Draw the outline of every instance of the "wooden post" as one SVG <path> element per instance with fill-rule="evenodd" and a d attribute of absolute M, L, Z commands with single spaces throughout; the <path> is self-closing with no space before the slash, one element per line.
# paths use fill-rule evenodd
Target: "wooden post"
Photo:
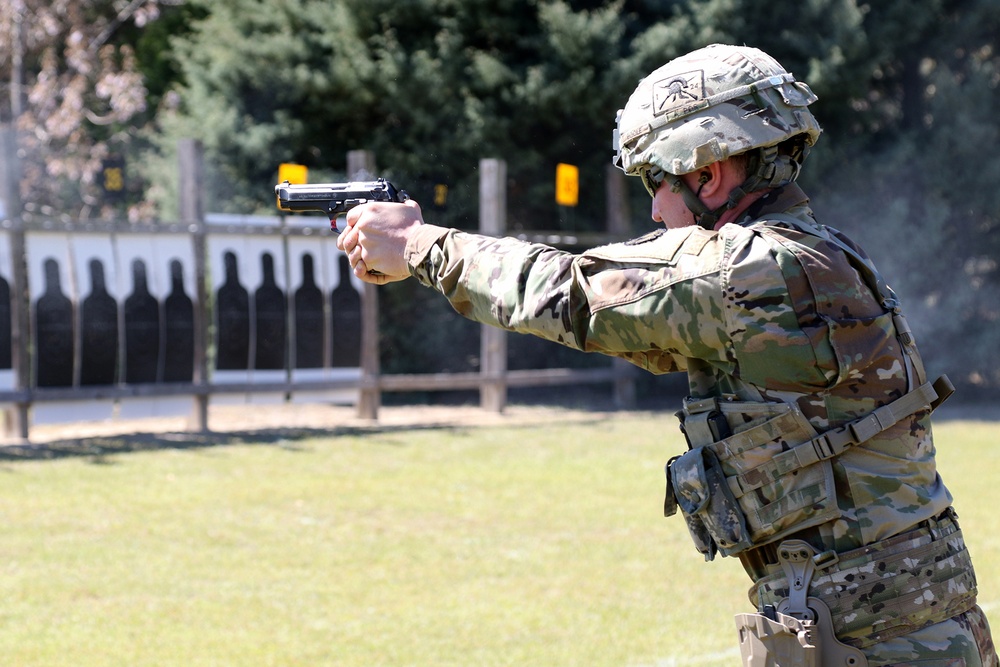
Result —
<path fill-rule="evenodd" d="M 608 164 L 606 168 L 606 197 L 607 231 L 612 234 L 627 236 L 631 234 L 631 226 L 629 200 L 627 193 L 627 178 L 623 172 L 613 165 Z M 635 368 L 628 362 L 615 356 L 612 360 L 612 366 L 615 372 L 615 379 L 613 389 L 613 400 L 615 407 L 622 409 L 633 409 L 636 403 L 636 385 L 634 377 Z"/>
<path fill-rule="evenodd" d="M 376 420 L 381 403 L 381 392 L 379 386 L 380 365 L 379 348 L 379 331 L 378 288 L 365 282 L 362 296 L 361 346 L 361 385 L 357 409 L 358 418 Z M 348 178 L 352 180 L 369 180 L 375 178 L 377 173 L 374 152 L 366 150 L 354 150 L 347 153 L 347 168 Z"/>
<path fill-rule="evenodd" d="M 31 387 L 31 372 L 30 357 L 28 352 L 30 345 L 30 323 L 31 311 L 27 272 L 24 228 L 17 224 L 12 230 L 10 236 L 10 248 L 12 263 L 11 308 L 11 326 L 12 364 L 15 377 L 15 389 L 26 393 Z M 30 398 L 16 404 L 13 410 L 8 413 L 8 432 L 26 441 L 29 437 L 29 420 Z"/>
<path fill-rule="evenodd" d="M 22 204 L 19 193 L 20 167 L 17 155 L 17 132 L 13 125 L 0 125 L 0 218 L 6 221 L 5 228 L 10 229 L 11 286 L 11 327 L 12 363 L 16 390 L 26 392 L 30 387 L 30 360 L 28 352 L 30 339 L 30 313 L 24 235 L 22 224 Z M 26 400 L 18 403 L 6 413 L 5 426 L 8 433 L 27 441 L 29 434 L 29 415 L 30 403 Z"/>
<path fill-rule="evenodd" d="M 195 269 L 195 288 L 199 306 L 194 311 L 194 348 L 193 381 L 196 387 L 204 388 L 208 383 L 208 324 L 206 320 L 208 294 L 206 284 L 206 251 L 204 217 L 203 148 L 199 141 L 192 139 L 179 139 L 178 144 L 179 192 L 179 217 L 192 234 Z M 195 395 L 192 419 L 194 428 L 201 432 L 208 432 L 208 414 L 209 394 L 201 390 Z"/>
<path fill-rule="evenodd" d="M 507 397 L 507 342 L 506 331 L 489 325 L 482 325 L 481 330 L 480 372 L 484 377 L 480 391 L 481 408 L 500 414 L 505 408 Z M 495 159 L 482 159 L 480 163 L 480 232 L 487 235 L 500 236 L 506 232 L 506 162 Z"/>
<path fill-rule="evenodd" d="M 626 175 L 614 165 L 608 164 L 605 169 L 606 185 L 606 201 L 607 231 L 612 234 L 631 235 L 631 218 Z"/>
<path fill-rule="evenodd" d="M 374 152 L 368 150 L 353 150 L 347 152 L 347 173 L 350 180 L 374 180 L 377 176 L 377 171 Z"/>

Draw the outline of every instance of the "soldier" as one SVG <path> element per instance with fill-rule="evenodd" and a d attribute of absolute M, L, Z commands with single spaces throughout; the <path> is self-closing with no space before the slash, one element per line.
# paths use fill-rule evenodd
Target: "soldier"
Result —
<path fill-rule="evenodd" d="M 945 377 L 930 383 L 898 301 L 863 250 L 836 230 L 817 223 L 796 178 L 821 129 L 808 108 L 817 97 L 770 56 L 754 48 L 712 45 L 669 62 L 642 80 L 617 118 L 615 165 L 641 179 L 652 198 L 652 218 L 665 227 L 641 238 L 574 255 L 541 245 L 480 236 L 425 224 L 416 202 L 355 207 L 338 242 L 361 279 L 377 284 L 412 277 L 444 294 L 459 313 L 475 320 L 553 340 L 574 348 L 622 357 L 654 373 L 688 371 L 690 393 L 679 416 L 690 448 L 668 463 L 665 513 L 682 512 L 697 549 L 710 561 L 718 554 L 738 557 L 751 578 L 750 599 L 757 612 L 737 615 L 741 651 L 745 665 L 998 665 L 988 623 L 976 600 L 976 579 L 948 491 L 936 471 L 930 413 L 952 390 Z"/>

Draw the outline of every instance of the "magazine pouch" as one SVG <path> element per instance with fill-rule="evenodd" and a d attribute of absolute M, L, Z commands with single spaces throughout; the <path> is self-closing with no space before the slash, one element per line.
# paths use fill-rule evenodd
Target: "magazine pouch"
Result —
<path fill-rule="evenodd" d="M 668 500 L 672 496 L 681 510 L 692 538 L 698 551 L 704 555 L 706 560 L 712 560 L 718 552 L 725 556 L 740 552 L 752 546 L 744 515 L 730 490 L 717 458 L 711 450 L 705 447 L 697 447 L 671 460 L 667 468 L 668 487 L 667 494 Z"/>

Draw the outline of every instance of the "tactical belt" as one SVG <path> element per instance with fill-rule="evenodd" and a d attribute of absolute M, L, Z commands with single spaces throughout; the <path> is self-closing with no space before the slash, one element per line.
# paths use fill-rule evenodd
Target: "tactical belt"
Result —
<path fill-rule="evenodd" d="M 950 508 L 937 518 L 926 521 L 913 530 L 861 548 L 838 554 L 830 550 L 815 556 L 817 573 L 812 580 L 808 595 L 822 600 L 830 610 L 836 635 L 844 643 L 862 649 L 943 621 L 968 611 L 976 604 L 977 588 L 973 565 L 953 512 Z M 784 572 L 779 572 L 757 581 L 750 590 L 750 600 L 761 609 L 769 605 L 778 606 L 780 601 L 789 596 L 789 586 Z"/>

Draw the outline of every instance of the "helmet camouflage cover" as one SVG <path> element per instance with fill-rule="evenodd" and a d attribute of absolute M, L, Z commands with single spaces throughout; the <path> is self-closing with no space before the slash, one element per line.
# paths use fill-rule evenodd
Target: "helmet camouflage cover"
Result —
<path fill-rule="evenodd" d="M 773 146 L 802 134 L 807 146 L 815 144 L 821 131 L 818 122 L 806 107 L 817 99 L 806 83 L 796 80 L 774 59 L 759 49 L 716 44 L 695 51 L 671 61 L 654 71 L 641 81 L 618 116 L 614 138 L 615 164 L 629 175 L 642 175 L 642 171 L 654 168 L 675 175 L 690 173 L 704 166 L 753 149 Z"/>

